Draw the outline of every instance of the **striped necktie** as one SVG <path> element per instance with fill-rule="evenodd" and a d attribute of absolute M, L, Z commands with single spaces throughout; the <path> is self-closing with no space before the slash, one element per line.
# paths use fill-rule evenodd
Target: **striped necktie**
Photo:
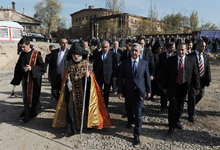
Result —
<path fill-rule="evenodd" d="M 200 53 L 199 55 L 199 71 L 200 77 L 203 77 L 204 75 L 204 66 L 203 62 L 201 58 L 202 57 Z"/>
<path fill-rule="evenodd" d="M 180 86 L 183 82 L 183 63 L 181 58 L 180 60 L 178 70 L 177 82 Z"/>

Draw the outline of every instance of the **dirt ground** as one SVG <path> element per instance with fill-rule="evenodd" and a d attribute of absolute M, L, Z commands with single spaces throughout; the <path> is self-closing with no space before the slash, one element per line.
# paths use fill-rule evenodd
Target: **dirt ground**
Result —
<path fill-rule="evenodd" d="M 1 62 L 0 67 L 1 72 L 0 73 L 0 150 L 31 150 L 51 150 L 86 149 L 137 149 L 174 150 L 178 149 L 193 150 L 202 150 L 211 149 L 220 150 L 220 65 L 220 58 L 218 54 L 210 54 L 211 60 L 211 66 L 212 82 L 211 86 L 205 89 L 205 96 L 197 106 L 196 109 L 196 119 L 195 123 L 190 123 L 187 119 L 187 106 L 185 103 L 185 109 L 181 120 L 184 130 L 175 130 L 174 136 L 169 136 L 167 133 L 168 128 L 167 123 L 167 112 L 160 112 L 159 96 L 152 100 L 145 100 L 142 118 L 143 124 L 140 138 L 141 144 L 135 147 L 132 146 L 133 129 L 126 129 L 126 123 L 124 101 L 120 101 L 115 95 L 111 95 L 110 99 L 109 108 L 110 115 L 113 122 L 113 127 L 100 130 L 91 129 L 84 131 L 82 140 L 80 140 L 80 135 L 75 135 L 71 137 L 62 136 L 66 129 L 56 129 L 52 128 L 52 123 L 55 112 L 56 104 L 56 100 L 51 98 L 50 90 L 51 88 L 46 77 L 43 78 L 40 100 L 42 105 L 42 110 L 40 114 L 29 122 L 25 124 L 19 121 L 19 116 L 23 109 L 21 86 L 15 88 L 15 97 L 9 97 L 13 86 L 9 84 L 13 76 L 14 67 L 18 57 L 16 49 L 16 43 L 0 43 L 0 58 Z M 34 43 L 36 49 L 40 49 L 44 58 L 48 50 L 49 43 L 38 43 Z"/>

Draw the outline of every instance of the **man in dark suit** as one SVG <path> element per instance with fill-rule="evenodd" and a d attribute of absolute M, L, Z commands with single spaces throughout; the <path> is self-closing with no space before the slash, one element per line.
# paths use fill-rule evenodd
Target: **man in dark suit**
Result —
<path fill-rule="evenodd" d="M 58 49 L 53 50 L 51 54 L 51 60 L 49 66 L 50 64 L 51 74 L 52 74 L 51 79 L 51 85 L 52 87 L 51 92 L 55 99 L 57 100 L 59 99 L 59 95 L 61 86 L 62 78 L 63 78 L 64 70 L 67 64 L 67 60 L 66 57 L 69 51 L 67 48 L 68 44 L 68 42 L 66 38 L 62 37 L 60 40 L 59 45 L 60 43 L 60 48 Z"/>
<path fill-rule="evenodd" d="M 114 41 L 113 44 L 113 48 L 111 49 L 110 50 L 114 52 L 117 56 L 117 61 L 118 67 L 119 69 L 122 59 L 122 50 L 119 49 L 119 42 L 118 41 Z M 117 80 L 113 80 L 112 82 L 112 86 L 113 90 L 112 93 L 115 93 L 117 86 Z"/>
<path fill-rule="evenodd" d="M 195 106 L 202 98 L 204 94 L 205 88 L 206 85 L 208 88 L 211 83 L 211 77 L 209 60 L 208 56 L 204 53 L 206 46 L 206 45 L 205 41 L 201 41 L 203 40 L 199 41 L 198 41 L 195 52 L 191 53 L 190 57 L 193 57 L 196 61 L 197 66 L 199 74 L 200 74 L 200 79 L 199 77 L 200 85 L 200 91 L 199 95 L 196 95 L 195 92 L 195 88 L 191 88 L 188 95 L 188 112 L 189 120 L 190 122 L 194 122 L 195 112 Z"/>
<path fill-rule="evenodd" d="M 141 37 L 137 39 L 137 43 L 140 44 L 141 48 L 141 53 L 139 57 L 144 60 L 148 62 L 149 69 L 150 75 L 151 80 L 153 80 L 154 68 L 154 59 L 152 51 L 146 48 L 145 45 L 145 41 L 143 37 Z"/>
<path fill-rule="evenodd" d="M 163 75 L 163 72 L 162 71 L 165 66 L 167 59 L 172 56 L 177 55 L 174 53 L 175 49 L 175 43 L 170 43 L 172 42 L 168 43 L 167 42 L 166 49 L 167 51 L 160 53 L 159 56 L 158 71 L 159 69 L 158 74 L 159 82 L 161 85 L 161 79 Z M 166 110 L 167 108 L 167 104 L 168 100 L 166 95 L 161 91 L 161 98 L 160 96 L 161 102 L 161 110 Z M 161 90 L 161 87 L 160 88 Z"/>
<path fill-rule="evenodd" d="M 187 55 L 189 55 L 194 52 L 193 47 L 193 42 L 192 41 L 188 41 L 190 42 L 186 44 L 188 44 Z"/>
<path fill-rule="evenodd" d="M 131 51 L 131 42 L 127 42 L 126 45 L 126 49 L 123 51 L 122 56 L 122 61 L 126 60 L 126 59 L 131 57 L 130 53 Z"/>
<path fill-rule="evenodd" d="M 102 51 L 97 52 L 95 61 L 94 62 L 93 66 L 95 75 L 98 83 L 100 87 L 101 90 L 104 83 L 104 98 L 106 106 L 108 107 L 109 96 L 110 92 L 111 82 L 113 80 L 117 80 L 118 68 L 117 60 L 117 56 L 113 51 L 109 51 L 109 43 L 108 41 L 104 41 L 101 43 L 102 49 Z"/>
<path fill-rule="evenodd" d="M 131 124 L 135 123 L 134 133 L 133 131 L 134 139 L 134 145 L 136 145 L 140 143 L 140 142 L 139 138 L 142 124 L 141 121 L 141 117 L 142 107 L 144 103 L 144 99 L 147 90 L 147 97 L 148 99 L 151 95 L 151 89 L 150 76 L 148 67 L 148 63 L 144 60 L 139 58 L 140 53 L 141 53 L 140 49 L 140 45 L 137 43 L 133 43 L 135 44 L 132 44 L 131 54 L 131 58 L 126 60 L 122 63 L 118 78 L 118 98 L 121 100 L 124 95 L 125 99 L 125 102 L 126 110 L 128 121 L 128 127 L 130 126 L 131 128 Z M 145 85 L 146 82 L 146 87 Z"/>
<path fill-rule="evenodd" d="M 49 49 L 50 53 L 46 55 L 45 60 L 45 71 L 44 76 L 45 76 L 47 71 L 47 67 L 49 64 L 51 60 L 51 51 L 55 49 L 55 46 L 53 45 L 49 45 Z M 51 69 L 49 65 L 48 74 L 48 78 L 49 82 L 51 82 L 51 78 L 52 74 L 51 73 Z"/>
<path fill-rule="evenodd" d="M 164 67 L 162 80 L 163 86 L 163 90 L 164 94 L 167 94 L 169 101 L 168 115 L 169 129 L 169 133 L 173 133 L 175 127 L 179 129 L 182 129 L 182 125 L 180 123 L 180 118 L 183 111 L 184 100 L 185 100 L 187 94 L 187 90 L 191 87 L 195 88 L 196 95 L 198 95 L 200 86 L 199 79 L 199 75 L 197 66 L 195 61 L 196 60 L 191 57 L 186 56 L 187 49 L 187 45 L 182 43 L 178 45 L 177 52 L 177 56 L 170 57 L 167 61 L 166 66 L 167 67 Z"/>
<path fill-rule="evenodd" d="M 218 49 L 217 45 L 218 47 L 218 39 L 216 35 L 215 35 L 212 42 L 212 50 L 213 52 L 217 52 L 217 47 Z"/>

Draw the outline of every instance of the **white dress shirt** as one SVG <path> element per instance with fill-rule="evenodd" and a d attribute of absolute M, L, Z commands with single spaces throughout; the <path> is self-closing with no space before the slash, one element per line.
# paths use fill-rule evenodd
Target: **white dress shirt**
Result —
<path fill-rule="evenodd" d="M 57 63 L 57 73 L 60 74 L 61 74 L 61 70 L 63 59 L 64 53 L 65 55 L 66 50 L 63 50 L 59 49 Z"/>
<path fill-rule="evenodd" d="M 204 65 L 204 60 L 203 53 L 204 52 L 200 53 L 196 50 L 195 52 L 196 52 L 198 64 L 199 64 L 199 58 L 200 56 L 203 64 L 203 67 Z M 205 71 L 205 67 L 204 67 L 204 71 Z"/>
<path fill-rule="evenodd" d="M 134 61 L 136 61 L 135 65 L 136 69 L 138 68 L 139 60 L 139 56 L 137 59 L 133 59 L 131 56 L 131 60 L 132 66 L 134 65 Z M 133 68 L 132 67 L 132 69 L 133 69 Z"/>

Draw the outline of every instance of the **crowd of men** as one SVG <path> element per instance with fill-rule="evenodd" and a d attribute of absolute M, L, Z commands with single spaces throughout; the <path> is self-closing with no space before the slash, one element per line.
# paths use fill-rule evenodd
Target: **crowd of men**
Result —
<path fill-rule="evenodd" d="M 111 88 L 113 94 L 117 93 L 119 100 L 125 99 L 125 107 L 127 119 L 127 123 L 126 127 L 131 129 L 134 124 L 134 145 L 140 144 L 141 120 L 141 114 L 145 99 L 153 99 L 154 95 L 160 96 L 161 107 L 161 111 L 168 109 L 169 134 L 174 133 L 174 128 L 182 129 L 180 118 L 183 111 L 183 106 L 188 94 L 187 102 L 189 121 L 194 123 L 195 119 L 195 105 L 203 98 L 205 86 L 211 85 L 211 77 L 209 61 L 208 57 L 205 52 L 207 43 L 204 39 L 198 39 L 194 40 L 186 37 L 184 41 L 170 38 L 150 38 L 140 37 L 136 39 L 126 39 L 125 49 L 119 49 L 120 42 L 116 40 L 112 42 L 106 40 L 98 41 L 95 45 L 88 41 L 82 42 L 80 46 L 74 43 L 70 50 L 67 48 L 68 42 L 65 37 L 61 37 L 59 42 L 60 46 L 56 50 L 54 46 L 50 46 L 51 53 L 46 56 L 44 65 L 41 57 L 40 52 L 30 48 L 30 41 L 24 37 L 19 43 L 22 52 L 16 65 L 14 78 L 10 84 L 17 85 L 22 81 L 23 93 L 23 98 L 25 109 L 21 116 L 24 122 L 28 122 L 32 118 L 37 116 L 37 110 L 39 102 L 39 92 L 42 75 L 46 72 L 47 65 L 49 64 L 48 77 L 51 84 L 51 92 L 53 96 L 59 103 L 60 99 L 63 95 L 67 95 L 62 87 L 68 86 L 67 91 L 73 90 L 73 97 L 80 93 L 81 90 L 77 91 L 76 88 L 85 89 L 81 85 L 86 81 L 82 80 L 78 86 L 81 72 L 90 82 L 92 72 L 103 96 L 104 108 L 108 109 L 109 99 Z M 72 114 L 67 117 L 67 125 L 69 124 L 70 135 L 77 133 L 75 130 L 79 128 L 75 126 L 73 116 L 83 115 L 75 110 L 81 108 L 81 102 L 71 103 L 67 101 L 67 114 Z M 89 66 L 89 71 L 84 70 L 86 62 L 82 61 L 87 59 Z M 108 119 L 106 127 L 112 125 Z M 65 71 L 69 69 L 69 73 L 66 78 Z M 87 109 L 90 102 L 90 100 L 87 100 Z M 64 77 L 67 84 L 64 86 Z M 67 82 L 72 80 L 71 84 Z M 104 116 L 108 116 L 107 112 Z M 76 81 L 78 83 L 73 85 Z"/>

